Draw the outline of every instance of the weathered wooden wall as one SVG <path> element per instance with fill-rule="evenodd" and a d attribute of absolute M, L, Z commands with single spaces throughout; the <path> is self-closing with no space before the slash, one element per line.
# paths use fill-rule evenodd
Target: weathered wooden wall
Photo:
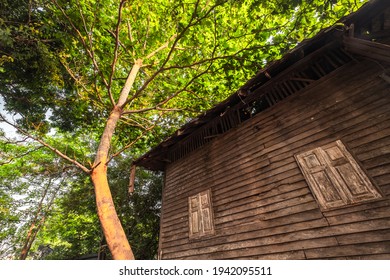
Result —
<path fill-rule="evenodd" d="M 376 63 L 367 60 L 362 62 L 353 61 L 242 124 L 179 160 L 167 166 L 163 203 L 160 247 L 163 259 L 298 259 L 337 258 L 390 259 L 390 85 L 378 77 L 384 70 Z M 345 144 L 376 184 L 385 197 L 380 200 L 323 212 L 319 208 L 294 158 L 295 154 L 327 144 L 339 139 Z M 211 188 L 215 222 L 215 235 L 189 241 L 188 216 L 188 197 Z"/>

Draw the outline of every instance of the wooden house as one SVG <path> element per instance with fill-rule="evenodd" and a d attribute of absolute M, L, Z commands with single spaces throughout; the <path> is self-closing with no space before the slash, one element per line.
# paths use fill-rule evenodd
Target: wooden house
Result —
<path fill-rule="evenodd" d="M 371 1 L 333 27 L 322 31 L 310 40 L 304 41 L 280 60 L 270 64 L 227 99 L 184 126 L 168 139 L 137 160 L 134 165 L 165 172 L 160 232 L 160 258 L 165 259 L 390 259 L 390 0 Z"/>

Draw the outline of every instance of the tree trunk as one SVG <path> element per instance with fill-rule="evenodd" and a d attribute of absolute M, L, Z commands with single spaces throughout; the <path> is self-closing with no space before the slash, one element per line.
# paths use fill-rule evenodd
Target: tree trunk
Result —
<path fill-rule="evenodd" d="M 45 215 L 44 214 L 39 222 L 38 219 L 42 212 L 42 209 L 44 205 L 44 200 L 46 197 L 52 181 L 50 178 L 49 181 L 46 187 L 45 188 L 41 198 L 39 202 L 37 211 L 27 233 L 26 239 L 21 252 L 20 259 L 20 260 L 24 260 L 27 258 L 28 254 L 37 234 L 37 233 L 40 229 L 45 219 Z M 56 191 L 53 196 L 53 197 L 49 203 L 47 211 L 49 210 L 56 194 Z M 38 223 L 37 227 L 36 223 Z"/>
<path fill-rule="evenodd" d="M 114 259 L 118 260 L 127 259 L 133 260 L 134 256 L 116 211 L 114 205 L 107 177 L 107 163 L 110 145 L 116 126 L 121 116 L 123 110 L 122 106 L 124 106 L 137 74 L 142 64 L 142 60 L 138 59 L 133 66 L 121 91 L 118 102 L 110 114 L 100 141 L 94 164 L 94 168 L 91 173 L 91 178 L 93 182 L 95 190 L 96 202 L 98 215 L 107 244 Z"/>
<path fill-rule="evenodd" d="M 95 167 L 91 174 L 91 178 L 93 182 L 95 190 L 96 202 L 98 215 L 107 244 L 114 259 L 135 259 L 133 254 L 125 233 L 116 212 L 108 182 L 107 175 L 107 166 L 106 164 L 111 140 L 117 123 L 123 110 L 119 107 L 117 105 L 111 113 L 102 136 L 96 157 L 95 163 Z"/>

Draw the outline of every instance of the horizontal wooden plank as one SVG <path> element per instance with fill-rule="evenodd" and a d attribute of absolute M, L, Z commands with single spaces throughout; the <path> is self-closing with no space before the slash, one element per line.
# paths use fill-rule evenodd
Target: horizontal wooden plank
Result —
<path fill-rule="evenodd" d="M 380 188 L 385 197 L 390 197 L 390 185 L 388 184 L 384 185 L 386 186 L 380 186 Z"/>
<path fill-rule="evenodd" d="M 311 204 L 304 204 L 314 202 L 313 196 L 309 193 L 284 200 L 281 200 L 277 203 L 273 203 L 268 205 L 262 206 L 241 212 L 221 217 L 215 216 L 215 225 L 220 224 L 232 221 L 235 221 L 244 217 L 251 216 L 257 216 L 269 212 L 297 205 L 301 207 L 306 210 L 311 210 L 312 208 L 307 205 Z"/>
<path fill-rule="evenodd" d="M 386 200 L 381 200 L 363 203 L 364 204 L 352 205 L 337 209 L 326 211 L 322 214 L 326 217 L 328 217 L 340 215 L 344 215 L 350 213 L 351 216 L 355 212 L 365 211 L 367 210 L 386 207 L 390 206 L 390 200 L 388 199 L 384 199 Z"/>
<path fill-rule="evenodd" d="M 342 215 L 327 217 L 327 219 L 330 225 L 335 225 L 339 224 L 350 223 L 358 221 L 363 221 L 372 219 L 385 218 L 389 218 L 390 221 L 390 207 L 386 206 L 387 207 L 383 207 L 377 208 L 364 210 L 362 211 L 344 214 Z"/>
<path fill-rule="evenodd" d="M 344 39 L 344 43 L 347 51 L 359 54 L 368 57 L 376 59 L 390 63 L 390 46 L 383 44 L 367 40 L 358 39 L 358 38 L 349 37 L 345 37 Z"/>
<path fill-rule="evenodd" d="M 310 190 L 305 186 L 301 188 L 287 192 L 279 192 L 281 194 L 263 198 L 258 195 L 258 199 L 254 201 L 241 206 L 228 208 L 229 209 L 224 209 L 225 207 L 218 208 L 220 207 L 215 208 L 216 213 L 214 217 L 219 218 L 226 216 L 228 216 L 252 209 L 262 209 L 269 205 L 274 205 L 292 198 L 299 197 L 310 194 Z M 284 204 L 279 207 L 287 207 L 286 205 L 290 206 L 289 204 Z M 273 211 L 275 210 L 264 210 L 266 212 Z M 261 210 L 259 210 L 259 213 L 265 213 Z M 292 205 L 296 204 L 291 204 Z"/>
<path fill-rule="evenodd" d="M 261 174 L 256 174 L 256 173 L 242 181 L 232 185 L 226 192 L 219 192 L 213 187 L 212 192 L 213 204 L 216 209 L 222 206 L 226 208 L 233 207 L 230 203 L 240 198 L 248 197 L 268 191 L 274 187 L 286 184 L 292 184 L 298 180 L 303 180 L 303 177 L 300 172 L 295 163 L 288 166 L 282 166 L 269 171 L 264 178 L 260 177 Z M 181 195 L 177 195 L 175 199 L 175 203 L 171 202 L 168 207 L 164 209 L 165 213 L 169 213 L 175 215 L 183 209 L 183 204 L 187 199 L 187 192 Z"/>
<path fill-rule="evenodd" d="M 360 160 L 363 161 L 368 158 L 370 158 L 374 153 L 374 156 L 379 156 L 383 154 L 387 154 L 390 146 L 390 135 L 388 136 L 382 137 L 363 145 L 357 146 L 353 148 L 354 153 L 359 155 Z"/>
<path fill-rule="evenodd" d="M 327 257 L 327 259 L 334 260 L 389 260 L 390 258 L 390 253 L 388 254 L 370 254 L 353 256 L 339 257 Z"/>
<path fill-rule="evenodd" d="M 390 174 L 387 174 L 383 175 L 374 177 L 375 182 L 379 185 L 382 186 L 390 184 Z M 384 190 L 384 187 L 382 187 L 382 190 Z"/>
<path fill-rule="evenodd" d="M 357 244 L 358 244 L 381 241 L 390 241 L 390 229 L 387 229 L 383 230 L 376 230 L 368 232 L 361 232 L 352 234 L 348 234 L 342 235 L 337 237 L 337 240 L 340 245 Z"/>
<path fill-rule="evenodd" d="M 368 173 L 373 177 L 375 177 L 383 175 L 390 174 L 390 163 L 386 163 L 388 164 L 378 165 L 376 166 L 371 168 L 367 168 Z"/>
<path fill-rule="evenodd" d="M 233 259 L 242 260 L 301 260 L 306 259 L 306 257 L 303 250 L 298 250 L 296 251 L 291 251 L 273 254 L 263 254 L 259 251 L 258 255 L 253 256 L 239 257 Z"/>
<path fill-rule="evenodd" d="M 362 163 L 366 169 L 371 169 L 382 166 L 382 165 L 386 165 L 390 164 L 390 147 L 389 145 L 388 150 L 387 152 L 386 149 L 379 149 L 379 151 L 375 151 L 375 155 L 374 153 L 371 153 L 371 157 L 366 159 L 367 160 L 362 161 Z"/>
<path fill-rule="evenodd" d="M 235 250 L 219 251 L 203 254 L 202 251 L 191 250 L 191 255 L 185 255 L 178 253 L 166 254 L 165 257 L 169 259 L 173 258 L 174 259 L 227 259 L 241 257 L 247 257 L 259 255 L 259 251 L 262 254 L 267 254 L 276 253 L 306 249 L 328 247 L 337 246 L 337 242 L 334 237 L 326 237 L 328 238 L 323 238 L 301 241 L 290 242 L 281 244 L 272 245 L 255 247 L 251 248 L 246 248 Z"/>
<path fill-rule="evenodd" d="M 385 241 L 383 242 L 378 242 L 368 243 L 349 245 L 330 247 L 309 249 L 305 250 L 305 253 L 308 259 L 321 259 L 335 257 L 341 257 L 358 256 L 363 257 L 364 255 L 385 254 L 390 254 L 390 241 Z"/>

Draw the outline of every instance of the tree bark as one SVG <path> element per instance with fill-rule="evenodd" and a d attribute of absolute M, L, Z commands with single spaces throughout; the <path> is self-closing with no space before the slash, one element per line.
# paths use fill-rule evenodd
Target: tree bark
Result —
<path fill-rule="evenodd" d="M 100 220 L 103 232 L 110 250 L 114 259 L 135 259 L 116 211 L 114 205 L 107 177 L 107 167 L 106 163 L 111 140 L 117 123 L 119 120 L 122 110 L 120 107 L 116 106 L 111 113 L 106 125 L 98 150 L 95 162 L 95 167 L 91 173 L 91 178 L 93 182 L 95 190 L 96 201 L 98 216 Z"/>

